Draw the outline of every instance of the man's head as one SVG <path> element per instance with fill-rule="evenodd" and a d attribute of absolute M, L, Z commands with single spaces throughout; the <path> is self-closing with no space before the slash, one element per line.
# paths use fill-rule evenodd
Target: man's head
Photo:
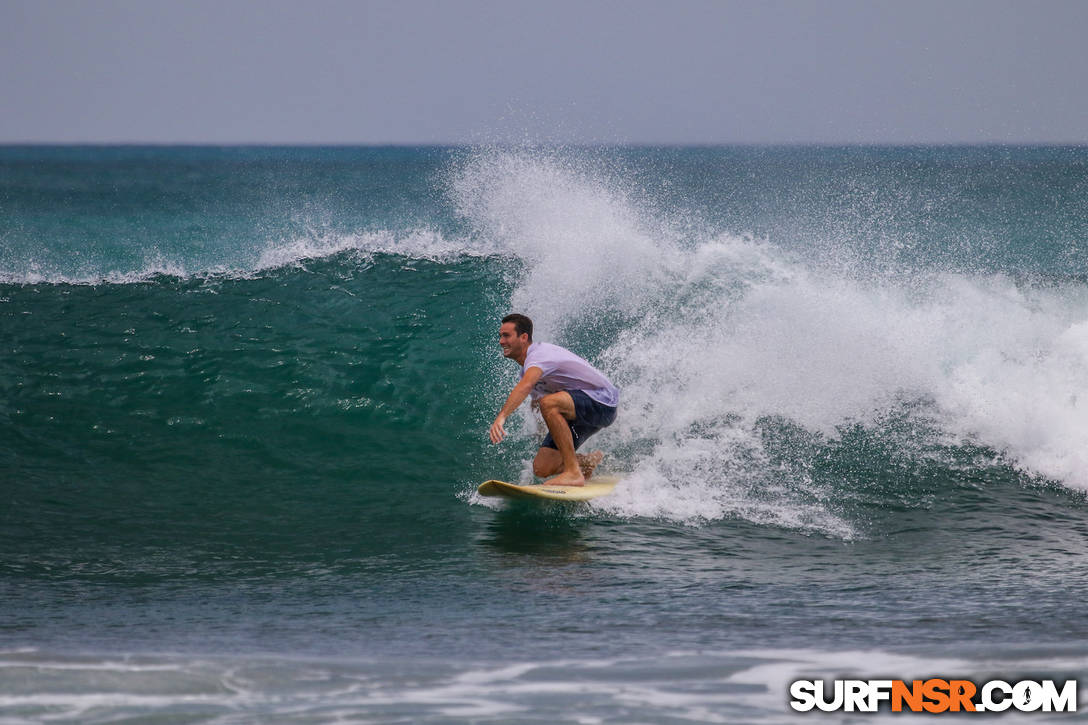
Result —
<path fill-rule="evenodd" d="M 502 323 L 500 327 L 500 344 L 504 356 L 523 363 L 529 346 L 532 342 L 533 323 L 527 316 L 515 313 L 508 315 L 502 319 Z"/>

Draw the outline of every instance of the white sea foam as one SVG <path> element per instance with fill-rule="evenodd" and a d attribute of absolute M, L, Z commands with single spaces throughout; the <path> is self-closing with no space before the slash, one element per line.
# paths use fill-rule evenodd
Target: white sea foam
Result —
<path fill-rule="evenodd" d="M 953 658 L 872 650 L 757 649 L 738 651 L 680 651 L 597 659 L 566 658 L 502 662 L 368 659 L 158 655 L 137 657 L 74 656 L 32 652 L 8 653 L 0 656 L 0 723 L 81 722 L 158 719 L 220 723 L 259 722 L 446 722 L 465 719 L 499 723 L 523 718 L 559 723 L 626 722 L 772 723 L 841 720 L 841 716 L 793 712 L 788 705 L 789 684 L 796 679 L 961 677 L 976 680 L 1037 678 L 1041 672 L 1062 680 L 1083 671 L 1087 661 L 1081 652 L 1036 653 L 1011 651 Z M 905 715 L 885 712 L 870 717 L 899 720 Z"/>
<path fill-rule="evenodd" d="M 905 401 L 920 402 L 951 443 L 967 440 L 986 446 L 1024 471 L 1088 491 L 1088 289 L 1078 282 L 1049 287 L 1022 286 L 1007 278 L 932 271 L 853 273 L 808 260 L 773 243 L 724 233 L 690 237 L 689 225 L 647 214 L 622 186 L 575 163 L 537 152 L 486 152 L 463 168 L 450 187 L 457 207 L 479 235 L 526 262 L 510 305 L 535 319 L 539 338 L 563 343 L 600 319 L 617 321 L 597 361 L 623 389 L 619 420 L 596 441 L 620 455 L 619 465 L 630 470 L 623 487 L 601 506 L 623 515 L 652 515 L 686 522 L 732 516 L 846 537 L 854 534 L 803 465 L 788 468 L 768 455 L 764 440 L 767 420 L 780 420 L 824 441 L 836 439 L 843 425 L 870 425 Z"/>

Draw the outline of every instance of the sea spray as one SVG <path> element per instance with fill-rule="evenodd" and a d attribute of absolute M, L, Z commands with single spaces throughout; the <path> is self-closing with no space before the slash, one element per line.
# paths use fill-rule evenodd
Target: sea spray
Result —
<path fill-rule="evenodd" d="M 629 471 L 629 485 L 610 507 L 616 512 L 696 521 L 732 516 L 849 536 L 852 527 L 835 512 L 828 487 L 815 480 L 806 458 L 768 466 L 768 419 L 781 419 L 833 446 L 844 428 L 869 425 L 901 408 L 927 423 L 937 420 L 945 442 L 983 445 L 1030 476 L 1040 476 L 1088 490 L 1088 464 L 1076 441 L 1088 439 L 1088 419 L 1082 409 L 1088 372 L 1084 327 L 1088 322 L 1088 292 L 1077 282 L 1035 287 L 998 275 L 943 270 L 940 259 L 898 270 L 824 264 L 828 249 L 809 259 L 786 240 L 753 238 L 736 229 L 701 237 L 684 236 L 693 227 L 640 209 L 625 181 L 608 177 L 592 164 L 552 154 L 517 151 L 486 151 L 462 167 L 451 186 L 454 204 L 475 233 L 524 262 L 510 305 L 538 320 L 539 337 L 581 346 L 624 388 L 621 416 L 596 442 L 620 455 L 612 463 Z M 905 439 L 899 444 L 924 457 L 928 448 Z M 846 246 L 841 256 L 855 260 L 865 256 Z"/>

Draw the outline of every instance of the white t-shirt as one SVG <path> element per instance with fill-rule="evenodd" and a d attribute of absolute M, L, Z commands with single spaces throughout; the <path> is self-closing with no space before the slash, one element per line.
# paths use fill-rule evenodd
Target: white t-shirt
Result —
<path fill-rule="evenodd" d="M 618 405 L 619 391 L 607 377 L 582 358 L 559 346 L 548 343 L 533 342 L 529 347 L 522 370 L 523 376 L 530 367 L 538 367 L 543 373 L 531 392 L 532 400 L 538 400 L 545 395 L 564 390 L 581 390 L 594 400 L 607 406 L 614 407 Z"/>

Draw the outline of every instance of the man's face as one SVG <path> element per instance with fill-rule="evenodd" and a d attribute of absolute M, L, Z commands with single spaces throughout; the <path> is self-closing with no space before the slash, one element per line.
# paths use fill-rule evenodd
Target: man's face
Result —
<path fill-rule="evenodd" d="M 514 323 L 502 323 L 500 327 L 500 332 L 499 341 L 505 358 L 518 358 L 527 348 L 529 344 L 527 334 L 518 335 Z"/>

